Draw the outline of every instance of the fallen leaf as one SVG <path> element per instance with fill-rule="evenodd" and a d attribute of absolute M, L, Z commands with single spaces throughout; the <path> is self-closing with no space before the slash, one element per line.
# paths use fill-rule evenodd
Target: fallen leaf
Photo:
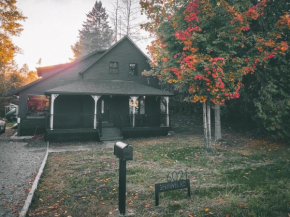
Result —
<path fill-rule="evenodd" d="M 206 208 L 204 209 L 206 213 L 207 212 L 209 211 L 209 208 Z"/>
<path fill-rule="evenodd" d="M 223 199 L 222 198 L 218 198 L 218 202 L 223 202 Z"/>
<path fill-rule="evenodd" d="M 152 204 L 147 204 L 146 203 L 145 208 L 149 208 L 151 205 Z"/>
<path fill-rule="evenodd" d="M 226 214 L 226 217 L 230 217 L 231 215 L 230 214 Z"/>
<path fill-rule="evenodd" d="M 149 189 L 153 189 L 154 188 L 151 184 L 149 187 Z"/>

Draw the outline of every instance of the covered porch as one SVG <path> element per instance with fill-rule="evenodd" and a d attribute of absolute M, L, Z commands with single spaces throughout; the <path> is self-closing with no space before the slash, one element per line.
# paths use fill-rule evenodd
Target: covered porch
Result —
<path fill-rule="evenodd" d="M 75 138 L 72 140 L 84 140 L 88 137 L 89 140 L 106 140 L 136 137 L 156 136 L 156 133 L 160 135 L 166 135 L 170 128 L 169 99 L 171 93 L 130 81 L 79 81 L 60 87 L 45 92 L 50 96 L 50 113 L 47 120 L 47 140 L 65 137 L 61 140 L 70 140 L 70 138 Z"/>

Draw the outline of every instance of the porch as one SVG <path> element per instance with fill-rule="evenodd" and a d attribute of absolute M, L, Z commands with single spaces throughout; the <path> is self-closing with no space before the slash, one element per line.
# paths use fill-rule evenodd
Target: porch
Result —
<path fill-rule="evenodd" d="M 86 88 L 89 85 L 82 82 L 73 85 L 73 91 L 66 87 L 61 87 L 62 91 L 54 89 L 46 92 L 50 97 L 50 113 L 47 117 L 47 125 L 46 136 L 47 140 L 51 141 L 55 140 L 59 141 L 76 140 L 84 141 L 85 140 L 120 140 L 124 138 L 137 137 L 144 137 L 160 135 L 166 135 L 170 128 L 169 105 L 169 97 L 170 93 L 146 86 L 132 82 L 120 81 L 116 82 L 110 81 L 110 87 L 114 82 L 114 90 L 108 90 L 101 95 L 100 90 L 105 91 L 97 84 L 92 85 L 95 89 L 94 94 L 89 94 Z M 124 87 L 128 88 L 132 91 L 124 93 Z M 79 90 L 83 88 L 86 90 L 85 93 Z M 129 93 L 133 93 L 132 89 L 136 90 L 134 95 Z M 137 91 L 140 86 L 142 91 Z M 80 84 L 82 88 L 76 88 Z M 62 90 L 66 88 L 66 93 Z M 155 91 L 154 95 L 151 93 Z"/>
<path fill-rule="evenodd" d="M 166 125 L 167 118 L 167 114 L 153 115 L 152 116 L 146 115 L 135 115 L 135 125 L 133 128 L 133 122 L 134 118 L 133 115 L 114 115 L 114 118 L 109 120 L 103 120 L 103 114 L 98 115 L 97 120 L 97 126 L 95 130 L 93 126 L 94 115 L 90 114 L 66 115 L 54 114 L 54 120 L 55 126 L 52 130 L 47 127 L 46 132 L 46 136 L 47 140 L 52 141 L 60 142 L 65 141 L 91 141 L 120 140 L 130 138 L 144 137 L 159 136 L 163 136 L 167 135 L 171 127 Z M 47 118 L 47 123 L 49 123 L 50 117 L 49 115 Z"/>

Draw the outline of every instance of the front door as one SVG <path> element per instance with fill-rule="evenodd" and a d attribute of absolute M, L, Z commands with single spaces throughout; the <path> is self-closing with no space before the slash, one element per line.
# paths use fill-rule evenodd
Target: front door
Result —
<path fill-rule="evenodd" d="M 101 117 L 103 122 L 108 122 L 109 120 L 109 98 L 102 98 L 101 101 Z"/>

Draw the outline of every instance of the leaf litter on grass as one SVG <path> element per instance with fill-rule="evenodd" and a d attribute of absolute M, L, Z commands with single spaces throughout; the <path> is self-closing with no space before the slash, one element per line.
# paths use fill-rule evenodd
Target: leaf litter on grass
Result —
<path fill-rule="evenodd" d="M 216 144 L 213 149 L 208 151 L 203 149 L 201 137 L 188 135 L 180 137 L 166 137 L 130 140 L 126 141 L 134 147 L 134 161 L 127 161 L 127 193 L 126 204 L 131 216 L 244 216 L 288 216 L 290 199 L 288 183 L 289 177 L 289 149 L 282 145 L 272 147 L 270 143 L 264 144 L 268 147 L 263 149 L 259 146 L 257 140 L 244 140 L 245 144 L 240 143 L 239 147 Z M 54 154 L 49 159 L 40 186 L 32 205 L 29 216 L 49 216 L 55 214 L 62 216 L 113 216 L 118 214 L 118 161 L 113 154 L 111 149 L 99 150 Z M 166 176 L 176 170 L 186 170 L 192 175 L 190 180 L 192 195 L 191 199 L 187 199 L 185 189 L 160 194 L 160 203 L 158 207 L 154 206 L 154 184 L 166 181 Z M 273 151 L 269 151 L 269 145 Z"/>

